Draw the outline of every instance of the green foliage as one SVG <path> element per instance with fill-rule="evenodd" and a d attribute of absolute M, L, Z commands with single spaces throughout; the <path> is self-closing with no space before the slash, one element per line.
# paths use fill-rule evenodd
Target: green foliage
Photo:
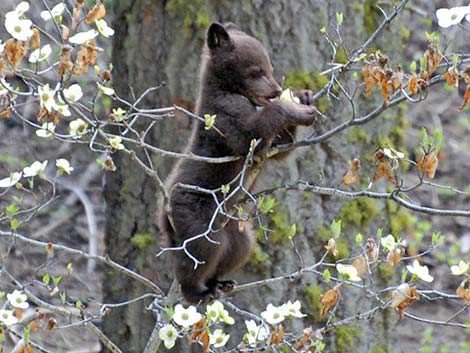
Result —
<path fill-rule="evenodd" d="M 265 252 L 259 243 L 255 243 L 252 253 L 248 261 L 248 266 L 253 268 L 251 272 L 255 272 L 258 274 L 269 275 L 270 265 L 270 258 L 269 254 Z"/>
<path fill-rule="evenodd" d="M 387 347 L 377 344 L 378 345 L 375 345 L 372 352 L 375 353 L 389 353 L 388 349 L 387 348 Z"/>
<path fill-rule="evenodd" d="M 371 143 L 372 138 L 370 134 L 369 134 L 363 129 L 355 127 L 356 128 L 351 129 L 351 130 L 347 137 L 348 143 L 353 144 L 357 144 L 363 146 L 363 145 Z"/>
<path fill-rule="evenodd" d="M 263 213 L 268 213 L 270 221 L 268 227 L 272 230 L 269 234 L 269 242 L 272 244 L 277 244 L 281 243 L 286 244 L 290 239 L 291 241 L 293 235 L 303 232 L 303 228 L 296 225 L 294 226 L 290 220 L 287 210 L 283 209 L 280 205 L 273 203 L 272 204 L 271 200 L 264 210 L 268 212 L 260 211 Z"/>
<path fill-rule="evenodd" d="M 365 30 L 367 38 L 368 37 L 369 37 L 374 33 L 378 26 L 379 25 L 377 17 L 377 5 L 375 0 L 366 0 L 363 6 L 364 11 L 363 16 L 363 26 Z"/>
<path fill-rule="evenodd" d="M 360 333 L 360 327 L 352 325 L 351 326 L 345 325 L 336 327 L 336 340 L 337 352 L 342 352 L 346 353 L 359 352 L 358 340 Z"/>
<path fill-rule="evenodd" d="M 306 285 L 303 289 L 301 295 L 304 297 L 303 304 L 305 311 L 314 322 L 321 322 L 322 320 L 321 313 L 322 309 L 322 305 L 320 302 L 320 297 L 322 294 L 322 287 L 318 285 Z"/>
<path fill-rule="evenodd" d="M 262 196 L 258 198 L 258 207 L 259 211 L 263 214 L 266 214 L 274 212 L 273 209 L 276 203 L 276 201 L 274 198 L 270 197 L 264 198 L 266 197 Z"/>
<path fill-rule="evenodd" d="M 347 226 L 352 224 L 362 229 L 366 228 L 370 222 L 370 221 L 380 215 L 379 209 L 378 209 L 376 201 L 370 198 L 360 197 L 349 202 L 343 205 L 339 212 L 339 218 L 342 220 L 344 225 Z"/>
<path fill-rule="evenodd" d="M 149 247 L 152 243 L 154 238 L 153 238 L 152 234 L 148 233 L 144 233 L 146 234 L 137 234 L 133 236 L 130 240 L 133 245 L 138 248 L 138 249 L 143 250 Z"/>
<path fill-rule="evenodd" d="M 182 28 L 182 32 L 185 38 L 192 36 L 191 35 L 194 31 L 194 26 L 197 29 L 204 29 L 211 24 L 211 17 L 209 13 L 204 0 L 195 0 L 191 1 L 183 0 L 169 0 L 166 5 L 166 9 L 170 12 L 177 14 L 182 14 L 184 15 Z"/>
<path fill-rule="evenodd" d="M 333 220 L 330 226 L 330 230 L 332 234 L 335 239 L 339 237 L 341 234 L 341 221 L 340 219 L 339 221 Z"/>

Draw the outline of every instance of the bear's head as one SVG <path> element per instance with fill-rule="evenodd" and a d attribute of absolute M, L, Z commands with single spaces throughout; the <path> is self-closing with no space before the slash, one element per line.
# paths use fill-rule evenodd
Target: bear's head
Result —
<path fill-rule="evenodd" d="M 206 42 L 207 66 L 205 70 L 207 75 L 211 76 L 206 78 L 218 88 L 233 93 L 240 94 L 246 97 L 256 105 L 266 105 L 273 99 L 280 95 L 282 89 L 273 77 L 273 68 L 266 50 L 258 40 L 241 31 L 233 24 L 224 25 L 217 23 L 212 23 L 207 32 Z"/>

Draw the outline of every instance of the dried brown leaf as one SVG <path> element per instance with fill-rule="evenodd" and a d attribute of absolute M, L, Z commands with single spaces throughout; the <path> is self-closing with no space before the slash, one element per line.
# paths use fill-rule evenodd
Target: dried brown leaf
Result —
<path fill-rule="evenodd" d="M 106 16 L 106 12 L 104 4 L 100 2 L 97 2 L 90 10 L 86 16 L 85 21 L 86 24 L 94 23 L 96 21 Z"/>

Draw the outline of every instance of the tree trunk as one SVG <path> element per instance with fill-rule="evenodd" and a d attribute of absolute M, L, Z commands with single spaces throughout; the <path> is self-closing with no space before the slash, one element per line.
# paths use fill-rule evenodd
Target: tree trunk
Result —
<path fill-rule="evenodd" d="M 337 12 L 343 12 L 349 29 L 342 32 L 346 47 L 354 49 L 361 45 L 380 16 L 369 0 L 352 3 L 345 1 L 286 0 L 270 1 L 253 0 L 243 1 L 226 1 L 210 0 L 184 1 L 125 0 L 112 2 L 115 10 L 113 58 L 114 69 L 113 76 L 114 87 L 120 96 L 131 98 L 131 89 L 137 97 L 147 88 L 166 81 L 166 85 L 143 100 L 147 108 L 163 107 L 175 102 L 189 105 L 194 104 L 198 89 L 198 70 L 205 29 L 213 21 L 236 23 L 246 32 L 258 38 L 268 48 L 278 81 L 287 80 L 290 85 L 319 90 L 326 80 L 317 74 L 331 61 L 331 50 L 319 29 L 325 26 L 332 31 L 335 25 Z M 117 171 L 106 176 L 105 194 L 107 205 L 106 243 L 109 256 L 123 265 L 136 270 L 154 281 L 163 289 L 167 289 L 171 281 L 172 273 L 164 264 L 168 257 L 156 258 L 161 238 L 156 224 L 157 192 L 150 178 L 127 156 L 117 153 L 115 159 Z M 289 224 L 296 223 L 299 230 L 295 240 L 296 247 L 305 262 L 313 264 L 323 250 L 324 240 L 318 236 L 338 215 L 344 201 L 335 198 L 315 196 L 298 192 L 276 193 L 277 206 L 269 221 L 280 238 L 266 241 L 260 236 L 260 244 L 251 261 L 236 278 L 240 282 L 288 273 L 297 270 L 300 264 L 292 247 L 282 239 L 282 233 Z M 359 156 L 371 150 L 371 145 L 351 145 L 348 132 L 318 146 L 299 149 L 292 153 L 287 162 L 273 162 L 264 174 L 263 185 L 270 186 L 300 179 L 318 181 L 323 177 L 331 186 L 339 181 L 352 151 Z M 317 276 L 305 276 L 294 283 L 284 282 L 235 294 L 232 301 L 241 308 L 258 313 L 262 311 L 268 302 L 278 304 L 282 301 L 301 299 L 304 303 L 312 324 L 322 321 L 318 317 L 318 289 Z M 104 330 L 125 353 L 142 352 L 153 325 L 153 318 L 145 309 L 145 303 L 114 309 L 104 322 Z M 377 346 L 389 348 L 384 339 L 371 337 L 387 337 L 386 319 L 367 322 L 342 332 L 343 336 L 331 338 L 331 351 L 354 351 L 360 347 L 362 352 L 372 352 Z M 184 116 L 154 126 L 151 144 L 178 151 L 186 143 L 191 121 Z M 125 301 L 143 293 L 145 289 L 110 271 L 105 280 L 105 302 Z M 321 104 L 328 108 L 327 114 L 331 118 L 321 130 L 345 120 L 345 110 L 324 99 Z M 155 155 L 154 160 L 161 175 L 166 176 L 175 161 Z M 379 123 L 373 123 L 365 129 L 373 141 L 376 140 Z M 354 312 L 353 297 L 347 299 L 351 307 L 339 309 L 339 315 Z M 398 40 L 394 37 L 388 41 L 386 47 L 391 51 Z M 238 333 L 232 333 L 233 343 L 242 338 L 242 326 Z M 309 128 L 299 132 L 303 136 L 312 133 Z M 357 228 L 370 224 L 366 218 Z M 382 121 L 380 125 L 383 132 L 386 127 Z M 343 342 L 348 342 L 355 347 L 345 346 Z M 396 122 L 391 118 L 390 125 Z"/>

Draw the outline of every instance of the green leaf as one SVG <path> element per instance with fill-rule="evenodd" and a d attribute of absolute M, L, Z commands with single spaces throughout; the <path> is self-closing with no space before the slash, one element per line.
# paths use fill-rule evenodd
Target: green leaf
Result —
<path fill-rule="evenodd" d="M 57 277 L 53 277 L 53 283 L 56 287 L 58 284 L 61 280 L 61 276 L 55 276 Z"/>
<path fill-rule="evenodd" d="M 230 185 L 222 185 L 221 188 L 222 195 L 223 194 L 225 195 L 229 193 L 230 189 Z"/>
<path fill-rule="evenodd" d="M 237 206 L 237 213 L 238 217 L 242 217 L 244 212 L 244 210 L 243 206 Z"/>
<path fill-rule="evenodd" d="M 274 198 L 270 197 L 269 197 L 265 199 L 264 196 L 263 196 L 258 199 L 258 207 L 261 213 L 266 214 L 273 212 L 273 210 L 272 210 L 274 206 L 276 201 Z"/>
<path fill-rule="evenodd" d="M 427 69 L 427 61 L 425 57 L 423 56 L 421 56 L 420 59 L 420 69 L 423 71 Z"/>
<path fill-rule="evenodd" d="M 77 309 L 81 309 L 82 306 L 82 302 L 80 300 L 76 300 L 75 305 L 75 306 Z"/>
<path fill-rule="evenodd" d="M 46 285 L 48 285 L 50 283 L 50 279 L 51 279 L 49 274 L 47 273 L 45 274 L 44 274 L 42 278 L 42 282 Z"/>
<path fill-rule="evenodd" d="M 380 241 L 380 240 L 382 237 L 383 230 L 380 228 L 378 228 L 377 231 L 377 237 L 379 241 Z"/>
<path fill-rule="evenodd" d="M 341 232 L 341 220 L 337 221 L 333 220 L 331 224 L 330 229 L 334 238 L 338 238 L 340 236 Z"/>
<path fill-rule="evenodd" d="M 11 217 L 16 214 L 19 210 L 19 208 L 14 204 L 10 204 L 6 209 L 6 215 L 9 217 Z"/>
<path fill-rule="evenodd" d="M 353 79 L 357 81 L 359 79 L 359 75 L 358 72 L 355 71 L 353 74 Z"/>
<path fill-rule="evenodd" d="M 295 237 L 296 233 L 296 224 L 292 224 L 289 229 L 287 235 L 289 239 L 290 240 L 291 240 Z"/>
<path fill-rule="evenodd" d="M 4 291 L 0 291 L 0 300 L 3 300 L 5 295 L 5 292 Z"/>
<path fill-rule="evenodd" d="M 432 236 L 432 245 L 433 247 L 437 247 L 443 244 L 444 240 L 445 240 L 445 236 L 438 232 L 439 233 L 433 233 Z"/>
<path fill-rule="evenodd" d="M 30 337 L 30 331 L 31 331 L 29 327 L 25 327 L 24 329 L 23 338 L 25 342 L 25 344 L 28 344 Z"/>
<path fill-rule="evenodd" d="M 427 129 L 423 127 L 420 132 L 419 138 L 420 142 L 424 145 L 428 135 L 427 134 Z"/>
<path fill-rule="evenodd" d="M 355 238 L 355 242 L 358 244 L 361 244 L 363 240 L 363 237 L 361 233 L 358 233 Z"/>
<path fill-rule="evenodd" d="M 60 294 L 59 292 L 59 296 L 63 305 L 64 304 L 66 303 L 66 296 L 67 296 L 65 292 L 61 292 Z"/>
<path fill-rule="evenodd" d="M 20 224 L 19 220 L 15 218 L 13 218 L 10 223 L 11 229 L 14 231 L 16 231 Z"/>
<path fill-rule="evenodd" d="M 323 277 L 326 283 L 328 283 L 329 282 L 331 278 L 331 274 L 328 268 L 326 268 L 323 272 Z"/>
<path fill-rule="evenodd" d="M 212 128 L 215 122 L 216 116 L 216 115 L 205 114 L 204 116 L 205 122 L 205 130 L 208 130 Z"/>
<path fill-rule="evenodd" d="M 324 25 L 320 30 L 321 33 L 326 33 L 326 29 Z"/>
<path fill-rule="evenodd" d="M 405 267 L 402 271 L 401 276 L 401 282 L 404 283 L 406 282 L 407 274 L 408 276 L 408 272 Z"/>
<path fill-rule="evenodd" d="M 74 271 L 73 270 L 73 265 L 71 262 L 67 264 L 67 270 L 70 272 Z"/>
<path fill-rule="evenodd" d="M 344 14 L 341 12 L 337 12 L 336 15 L 336 21 L 338 26 L 342 26 L 341 25 L 343 22 L 344 18 Z"/>
<path fill-rule="evenodd" d="M 411 72 L 415 72 L 417 68 L 417 65 L 416 61 L 412 61 L 410 65 L 410 70 Z"/>

